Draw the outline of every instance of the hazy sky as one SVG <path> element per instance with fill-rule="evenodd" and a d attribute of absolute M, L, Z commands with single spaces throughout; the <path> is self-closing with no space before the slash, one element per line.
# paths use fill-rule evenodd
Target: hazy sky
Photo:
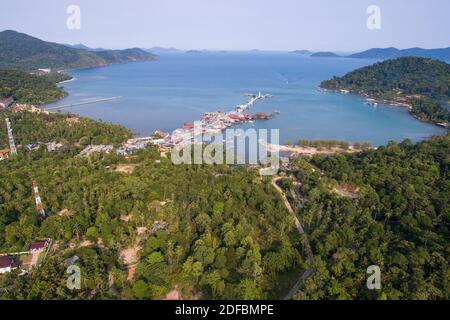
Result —
<path fill-rule="evenodd" d="M 14 29 L 50 41 L 62 43 L 83 43 L 89 46 L 111 48 L 164 46 L 186 49 L 215 49 L 242 50 L 251 49 L 290 50 L 301 49 L 347 51 L 393 46 L 402 48 L 419 46 L 429 48 L 450 46 L 450 0 L 241 0 L 130 0 L 124 1 L 102 0 L 1 0 L 0 5 L 0 29 Z M 369 5 L 378 5 L 381 10 L 381 30 L 369 30 L 366 25 L 367 16 L 366 10 Z M 69 16 L 66 12 L 68 5 L 78 5 L 81 10 L 81 30 L 69 30 L 65 23 Z"/>

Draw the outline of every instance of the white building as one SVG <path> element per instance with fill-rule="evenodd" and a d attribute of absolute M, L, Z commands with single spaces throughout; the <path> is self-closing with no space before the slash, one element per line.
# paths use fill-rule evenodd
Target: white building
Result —
<path fill-rule="evenodd" d="M 9 256 L 0 256 L 0 274 L 2 274 L 13 271 L 19 267 L 19 262 L 17 261 L 13 258 Z"/>

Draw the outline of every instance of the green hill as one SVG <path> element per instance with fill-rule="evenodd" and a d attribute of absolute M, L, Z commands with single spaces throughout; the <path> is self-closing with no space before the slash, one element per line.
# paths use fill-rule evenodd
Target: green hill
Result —
<path fill-rule="evenodd" d="M 411 105 L 411 111 L 414 115 L 422 120 L 429 121 L 437 123 L 450 121 L 450 114 L 448 111 L 448 107 L 450 96 L 450 65 L 444 62 L 426 58 L 410 57 L 405 57 L 392 60 L 388 60 L 365 67 L 349 73 L 342 77 L 333 77 L 333 79 L 321 82 L 321 87 L 326 89 L 337 90 L 347 89 L 352 93 L 365 95 L 377 99 L 388 100 L 392 102 L 404 102 Z"/>
<path fill-rule="evenodd" d="M 71 77 L 62 73 L 52 73 L 45 75 L 32 75 L 24 71 L 8 69 L 0 69 L 0 99 L 9 96 L 13 96 L 16 101 L 20 103 L 39 105 L 55 101 L 65 96 L 64 90 L 58 87 L 55 83 L 70 79 Z"/>
<path fill-rule="evenodd" d="M 148 61 L 155 60 L 156 56 L 152 54 L 136 48 L 123 50 L 109 50 L 94 52 L 81 49 L 71 48 L 64 45 L 44 41 L 25 34 L 10 30 L 0 32 L 0 67 L 8 67 L 26 69 L 28 70 L 42 68 L 62 69 L 88 67 L 103 66 L 111 64 L 132 62 L 139 61 Z"/>

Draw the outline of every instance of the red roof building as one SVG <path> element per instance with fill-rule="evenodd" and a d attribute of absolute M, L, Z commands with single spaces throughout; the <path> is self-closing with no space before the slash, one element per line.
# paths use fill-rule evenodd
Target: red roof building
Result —
<path fill-rule="evenodd" d="M 13 270 L 18 268 L 20 264 L 20 262 L 9 256 L 0 256 L 0 274 L 13 271 Z"/>
<path fill-rule="evenodd" d="M 0 160 L 3 160 L 8 158 L 10 154 L 10 149 L 2 149 L 4 150 L 0 150 Z"/>
<path fill-rule="evenodd" d="M 30 247 L 30 251 L 38 251 L 44 249 L 47 245 L 48 241 L 46 240 L 38 240 L 33 242 Z"/>
<path fill-rule="evenodd" d="M 14 101 L 15 100 L 11 97 L 7 97 L 7 98 L 0 99 L 0 109 L 3 108 L 8 108 Z"/>

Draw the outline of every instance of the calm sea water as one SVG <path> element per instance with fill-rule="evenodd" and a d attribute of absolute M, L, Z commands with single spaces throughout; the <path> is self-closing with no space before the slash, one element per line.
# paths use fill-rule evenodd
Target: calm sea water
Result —
<path fill-rule="evenodd" d="M 431 135 L 442 134 L 445 130 L 435 126 L 417 121 L 403 108 L 381 105 L 375 108 L 364 104 L 364 100 L 360 97 L 336 93 L 322 93 L 317 90 L 320 81 L 335 75 L 339 76 L 358 68 L 374 62 L 370 60 L 322 58 L 306 58 L 290 54 L 256 54 L 219 53 L 215 54 L 184 54 L 160 57 L 160 61 L 117 65 L 101 68 L 75 70 L 70 73 L 77 79 L 64 85 L 70 96 L 50 106 L 74 103 L 115 96 L 123 96 L 120 100 L 74 107 L 66 110 L 80 115 L 124 125 L 139 134 L 148 134 L 158 129 L 170 132 L 188 122 L 199 119 L 204 112 L 221 110 L 228 111 L 248 99 L 241 95 L 245 92 L 259 92 L 273 94 L 273 99 L 259 101 L 251 108 L 250 113 L 280 111 L 279 115 L 272 120 L 255 122 L 255 128 L 280 128 L 280 141 L 285 144 L 288 140 L 296 142 L 300 139 L 335 139 L 351 141 L 367 141 L 375 145 L 385 144 L 390 140 L 401 141 L 408 138 L 414 141 L 425 139 Z"/>

